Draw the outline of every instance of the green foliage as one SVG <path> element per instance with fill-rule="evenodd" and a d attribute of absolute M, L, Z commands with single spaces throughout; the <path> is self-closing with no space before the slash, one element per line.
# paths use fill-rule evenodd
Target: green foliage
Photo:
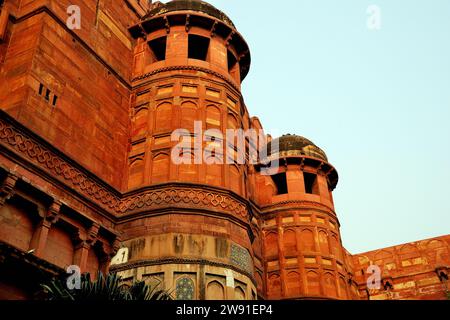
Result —
<path fill-rule="evenodd" d="M 450 291 L 447 291 L 447 299 L 450 300 Z"/>
<path fill-rule="evenodd" d="M 136 282 L 129 286 L 122 283 L 121 277 L 116 274 L 109 274 L 104 276 L 100 271 L 96 280 L 92 282 L 90 274 L 83 274 L 81 280 L 81 289 L 68 290 L 66 283 L 60 279 L 56 279 L 47 284 L 42 286 L 46 294 L 48 300 L 71 301 L 137 301 L 160 300 L 172 300 L 170 293 L 163 290 L 158 290 L 158 285 L 152 288 L 144 282 Z"/>

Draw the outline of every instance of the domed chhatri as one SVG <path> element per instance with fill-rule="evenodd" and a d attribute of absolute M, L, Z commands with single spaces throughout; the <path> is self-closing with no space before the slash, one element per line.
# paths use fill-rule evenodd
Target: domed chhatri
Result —
<path fill-rule="evenodd" d="M 147 14 L 144 18 L 144 20 L 148 18 L 153 17 L 171 12 L 178 11 L 184 11 L 188 10 L 191 11 L 195 11 L 205 13 L 218 19 L 226 23 L 235 29 L 235 26 L 231 19 L 224 13 L 210 4 L 206 2 L 197 0 L 174 0 L 167 3 L 157 6 Z"/>
<path fill-rule="evenodd" d="M 268 144 L 268 151 L 273 158 L 273 156 L 280 157 L 286 157 L 305 156 L 319 159 L 328 162 L 328 159 L 326 153 L 311 141 L 301 136 L 288 134 L 273 140 Z M 278 147 L 278 152 L 274 154 L 271 154 L 271 148 L 273 144 L 275 148 Z"/>
<path fill-rule="evenodd" d="M 191 52 L 197 52 L 203 61 L 213 59 L 210 69 L 223 64 L 223 68 L 229 70 L 234 80 L 239 84 L 245 79 L 250 69 L 251 61 L 250 49 L 243 36 L 239 33 L 231 19 L 224 13 L 210 4 L 203 1 L 189 0 L 176 0 L 166 3 L 157 2 L 152 5 L 152 9 L 135 24 L 129 27 L 129 31 L 135 39 L 144 38 L 147 42 L 153 41 L 156 36 L 160 41 L 152 44 L 157 47 L 159 60 L 165 60 L 166 65 L 173 63 L 172 67 L 179 61 L 180 55 L 188 48 L 180 47 L 180 43 L 186 42 L 180 28 L 181 26 L 191 37 Z M 166 31 L 168 42 L 164 42 L 162 32 Z M 211 46 L 209 59 L 207 45 Z M 168 55 L 167 59 L 162 59 L 164 52 Z M 200 41 L 198 36 L 204 37 Z"/>

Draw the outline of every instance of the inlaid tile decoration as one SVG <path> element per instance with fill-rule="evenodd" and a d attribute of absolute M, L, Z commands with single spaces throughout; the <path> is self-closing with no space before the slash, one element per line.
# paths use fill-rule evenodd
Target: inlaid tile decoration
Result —
<path fill-rule="evenodd" d="M 232 244 L 231 249 L 231 253 L 230 257 L 231 263 L 237 267 L 241 268 L 246 271 L 252 274 L 253 274 L 253 267 L 252 258 L 250 254 L 247 249 L 246 249 L 234 244 Z"/>
<path fill-rule="evenodd" d="M 179 300 L 194 300 L 194 290 L 195 288 L 193 280 L 189 278 L 185 277 L 178 279 L 176 285 L 176 299 Z"/>

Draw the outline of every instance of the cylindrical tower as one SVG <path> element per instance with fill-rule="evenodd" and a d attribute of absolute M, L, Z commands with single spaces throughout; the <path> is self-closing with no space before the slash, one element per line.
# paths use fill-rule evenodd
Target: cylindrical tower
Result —
<path fill-rule="evenodd" d="M 279 161 L 279 170 L 271 176 L 256 173 L 255 182 L 258 191 L 258 201 L 261 207 L 262 230 L 264 247 L 264 259 L 266 266 L 266 295 L 268 299 L 351 299 L 357 296 L 346 252 L 342 245 L 339 229 L 340 225 L 334 207 L 332 193 L 338 183 L 338 174 L 334 167 L 329 164 L 326 154 L 309 140 L 295 135 L 286 135 L 269 143 L 269 159 Z M 277 146 L 273 149 L 279 151 L 270 154 L 273 145 Z"/>
<path fill-rule="evenodd" d="M 251 122 L 240 92 L 241 82 L 249 71 L 250 55 L 248 46 L 231 21 L 224 13 L 203 1 L 173 1 L 166 4 L 158 4 L 137 24 L 129 29 L 136 40 L 133 79 L 134 92 L 131 103 L 132 132 L 130 138 L 128 195 L 136 210 L 121 218 L 120 228 L 123 234 L 123 255 L 113 268 L 127 279 L 161 282 L 166 289 L 175 290 L 176 299 L 256 299 L 258 295 L 253 262 L 251 217 L 248 208 L 246 183 L 247 168 L 243 163 L 226 161 L 227 150 L 231 148 L 224 139 L 227 129 L 249 129 Z M 190 147 L 179 150 L 178 145 L 182 141 Z M 185 130 L 174 139 L 173 133 L 180 129 Z M 173 158 L 184 159 L 178 164 Z"/>

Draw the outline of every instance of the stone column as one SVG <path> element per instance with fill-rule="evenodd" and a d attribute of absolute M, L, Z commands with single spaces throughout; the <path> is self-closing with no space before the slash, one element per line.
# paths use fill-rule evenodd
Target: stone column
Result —
<path fill-rule="evenodd" d="M 120 247 L 121 240 L 118 236 L 114 241 L 112 245 L 105 249 L 104 255 L 100 260 L 100 272 L 101 270 L 103 274 L 105 274 L 109 273 L 110 266 L 112 258 L 116 255 Z"/>
<path fill-rule="evenodd" d="M 58 221 L 60 215 L 61 203 L 56 201 L 55 200 L 49 208 L 43 218 L 39 223 L 35 230 L 30 243 L 30 250 L 34 250 L 34 255 L 42 259 L 47 242 L 48 234 L 51 227 L 54 224 Z"/>
<path fill-rule="evenodd" d="M 100 225 L 94 223 L 88 231 L 86 235 L 81 232 L 79 232 L 76 237 L 76 240 L 78 243 L 75 248 L 73 263 L 80 267 L 82 273 L 87 272 L 87 265 L 89 252 L 93 247 L 97 240 Z"/>

